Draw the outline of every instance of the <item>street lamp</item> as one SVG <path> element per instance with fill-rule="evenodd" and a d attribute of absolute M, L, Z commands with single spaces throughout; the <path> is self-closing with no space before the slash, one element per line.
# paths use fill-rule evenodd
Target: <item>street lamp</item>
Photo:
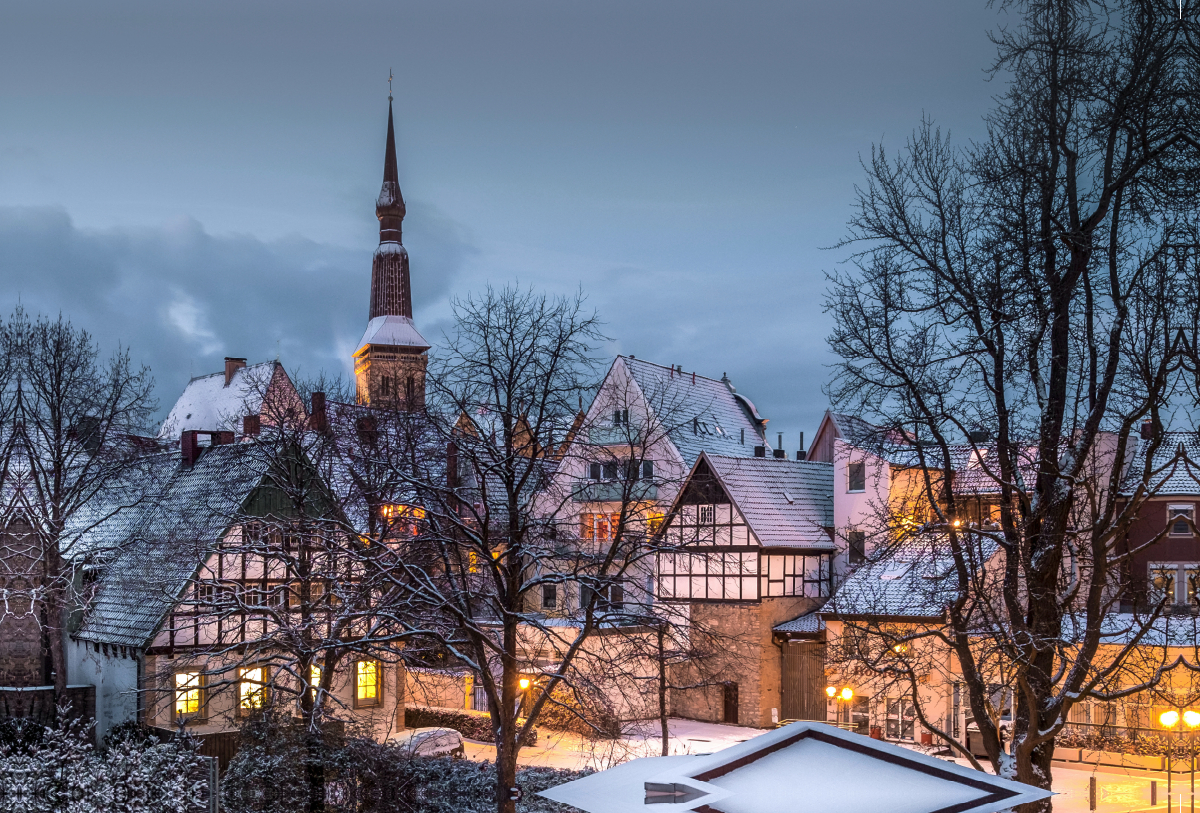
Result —
<path fill-rule="evenodd" d="M 1183 740 L 1185 726 L 1192 731 L 1191 739 L 1194 746 L 1189 750 L 1190 762 L 1191 809 L 1195 811 L 1195 764 L 1194 731 L 1200 724 L 1200 711 L 1178 707 L 1161 713 L 1159 717 L 1159 722 L 1166 730 L 1177 729 L 1180 744 Z M 1172 779 L 1171 764 L 1173 752 L 1168 741 L 1167 760 L 1168 788 L 1167 787 L 1168 801 L 1167 809 L 1170 810 L 1170 806 L 1172 787 Z"/>
<path fill-rule="evenodd" d="M 835 686 L 831 685 L 826 688 L 826 695 L 837 704 L 845 703 L 845 722 L 848 726 L 850 722 L 850 703 L 854 697 L 854 692 L 852 688 L 848 686 L 844 686 L 840 690 Z M 840 722 L 843 715 L 841 711 L 841 705 L 838 705 L 835 717 L 836 722 Z"/>

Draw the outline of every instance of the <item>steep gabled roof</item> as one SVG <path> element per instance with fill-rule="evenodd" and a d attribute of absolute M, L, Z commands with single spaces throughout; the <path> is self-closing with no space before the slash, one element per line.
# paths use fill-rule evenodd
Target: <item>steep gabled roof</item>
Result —
<path fill-rule="evenodd" d="M 86 610 L 83 625 L 72 637 L 85 641 L 139 647 L 148 643 L 186 586 L 267 473 L 271 462 L 259 444 L 242 443 L 216 446 L 206 450 L 191 468 L 180 467 L 178 454 L 163 455 L 161 471 L 167 474 L 157 494 L 122 514 L 120 523 L 96 529 L 97 540 L 85 533 L 80 539 L 85 548 L 104 548 L 113 556 L 104 568 L 95 599 Z"/>
<path fill-rule="evenodd" d="M 711 379 L 692 372 L 680 372 L 667 367 L 631 357 L 618 357 L 617 361 L 624 364 L 650 408 L 664 425 L 672 442 L 678 450 L 686 466 L 692 466 L 702 451 L 738 457 L 752 457 L 754 446 L 765 445 L 764 420 L 757 416 L 753 403 L 735 390 L 728 380 Z"/>
<path fill-rule="evenodd" d="M 755 536 L 763 547 L 784 547 L 832 550 L 833 546 L 829 530 L 833 525 L 833 466 L 825 463 L 749 457 L 732 457 L 703 453 L 701 458 L 709 467 L 743 515 Z"/>
<path fill-rule="evenodd" d="M 214 430 L 241 431 L 243 416 L 261 414 L 264 398 L 273 382 L 282 387 L 293 387 L 280 362 L 271 361 L 240 368 L 235 371 L 227 386 L 225 382 L 225 372 L 220 372 L 191 379 L 161 427 L 159 437 L 176 437 L 184 430 L 210 431 Z"/>
<path fill-rule="evenodd" d="M 1156 496 L 1200 496 L 1200 435 L 1196 432 L 1165 432 L 1152 461 L 1151 477 L 1147 483 L 1148 490 Z M 1151 440 L 1139 438 L 1122 487 L 1123 494 L 1132 494 L 1142 481 L 1151 444 Z"/>

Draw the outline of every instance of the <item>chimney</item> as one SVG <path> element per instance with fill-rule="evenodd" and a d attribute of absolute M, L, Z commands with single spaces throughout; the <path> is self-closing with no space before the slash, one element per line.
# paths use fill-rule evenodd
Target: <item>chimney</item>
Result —
<path fill-rule="evenodd" d="M 322 431 L 327 428 L 326 411 L 326 400 L 325 393 L 320 391 L 316 391 L 311 394 L 311 405 L 309 421 L 309 428 L 318 431 Z"/>
<path fill-rule="evenodd" d="M 229 385 L 235 373 L 240 369 L 246 367 L 246 358 L 225 357 L 225 386 Z"/>
<path fill-rule="evenodd" d="M 1145 440 L 1152 440 L 1154 437 L 1154 426 L 1152 420 L 1143 420 L 1141 427 L 1141 438 Z"/>
<path fill-rule="evenodd" d="M 182 463 L 184 468 L 192 468 L 199 456 L 200 450 L 198 438 L 199 432 L 195 430 L 187 430 L 182 432 L 181 439 Z"/>
<path fill-rule="evenodd" d="M 786 459 L 786 451 L 781 448 L 773 450 L 773 458 L 778 459 Z"/>
<path fill-rule="evenodd" d="M 760 458 L 766 458 L 766 447 L 762 445 L 756 445 L 754 448 L 754 456 Z"/>
<path fill-rule="evenodd" d="M 802 461 L 806 459 L 806 454 L 804 440 L 804 433 L 800 431 L 799 444 L 799 448 L 796 454 L 796 461 Z"/>
<path fill-rule="evenodd" d="M 226 445 L 234 444 L 235 435 L 233 431 L 215 431 L 210 433 L 211 441 L 211 446 Z"/>
<path fill-rule="evenodd" d="M 243 435 L 248 437 L 253 436 L 257 436 L 260 432 L 261 424 L 259 415 L 246 415 L 243 419 Z"/>

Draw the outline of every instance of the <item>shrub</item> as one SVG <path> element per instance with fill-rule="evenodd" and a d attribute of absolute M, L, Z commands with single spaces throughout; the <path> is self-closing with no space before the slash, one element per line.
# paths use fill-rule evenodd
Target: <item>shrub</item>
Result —
<path fill-rule="evenodd" d="M 367 813 L 490 813 L 495 810 L 495 767 L 492 763 L 444 758 L 407 757 L 396 748 L 365 739 L 348 744 L 342 783 L 347 790 L 343 809 Z M 575 813 L 576 809 L 538 796 L 538 792 L 590 773 L 546 768 L 518 769 L 517 781 L 523 792 L 523 798 L 517 805 L 518 813 Z"/>
<path fill-rule="evenodd" d="M 7 725 L 0 747 L 0 809 L 45 813 L 121 810 L 130 813 L 192 813 L 207 809 L 207 775 L 204 760 L 195 753 L 194 743 L 184 740 L 161 741 L 153 736 L 139 742 L 133 738 L 121 739 L 101 754 L 92 745 L 91 724 L 59 714 L 59 721 L 51 726 L 29 725 L 15 721 Z"/>
<path fill-rule="evenodd" d="M 622 729 L 619 719 L 603 699 L 575 691 L 568 687 L 560 686 L 554 690 L 537 717 L 538 724 L 549 729 L 571 731 L 592 739 L 604 738 L 615 739 L 621 737 Z"/>
<path fill-rule="evenodd" d="M 482 711 L 420 706 L 405 706 L 405 725 L 409 728 L 434 727 L 443 727 L 455 730 L 462 734 L 464 738 L 490 743 L 494 741 L 491 717 L 488 712 Z M 522 744 L 526 746 L 535 745 L 537 741 L 537 729 L 531 729 Z"/>

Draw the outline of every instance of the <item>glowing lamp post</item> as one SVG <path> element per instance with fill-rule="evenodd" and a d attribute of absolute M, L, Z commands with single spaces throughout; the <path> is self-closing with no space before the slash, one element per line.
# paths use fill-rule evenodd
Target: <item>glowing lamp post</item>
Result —
<path fill-rule="evenodd" d="M 1182 744 L 1185 726 L 1191 730 L 1194 745 L 1194 731 L 1200 724 L 1200 711 L 1178 708 L 1163 712 L 1159 717 L 1159 723 L 1169 731 L 1173 729 L 1177 731 L 1179 740 Z M 1194 813 L 1195 807 L 1195 751 L 1194 747 L 1189 750 L 1190 762 L 1190 777 L 1191 809 Z M 1168 742 L 1167 759 L 1168 789 L 1167 787 L 1168 800 L 1167 809 L 1170 810 L 1172 786 L 1172 774 L 1171 769 L 1172 751 Z"/>
<path fill-rule="evenodd" d="M 844 686 L 840 690 L 835 686 L 831 685 L 826 688 L 826 695 L 837 704 L 836 707 L 835 722 L 841 723 L 841 719 L 844 715 L 846 726 L 850 724 L 850 704 L 854 697 L 854 692 L 852 688 L 848 686 Z M 841 710 L 844 706 L 846 712 L 843 714 Z"/>

